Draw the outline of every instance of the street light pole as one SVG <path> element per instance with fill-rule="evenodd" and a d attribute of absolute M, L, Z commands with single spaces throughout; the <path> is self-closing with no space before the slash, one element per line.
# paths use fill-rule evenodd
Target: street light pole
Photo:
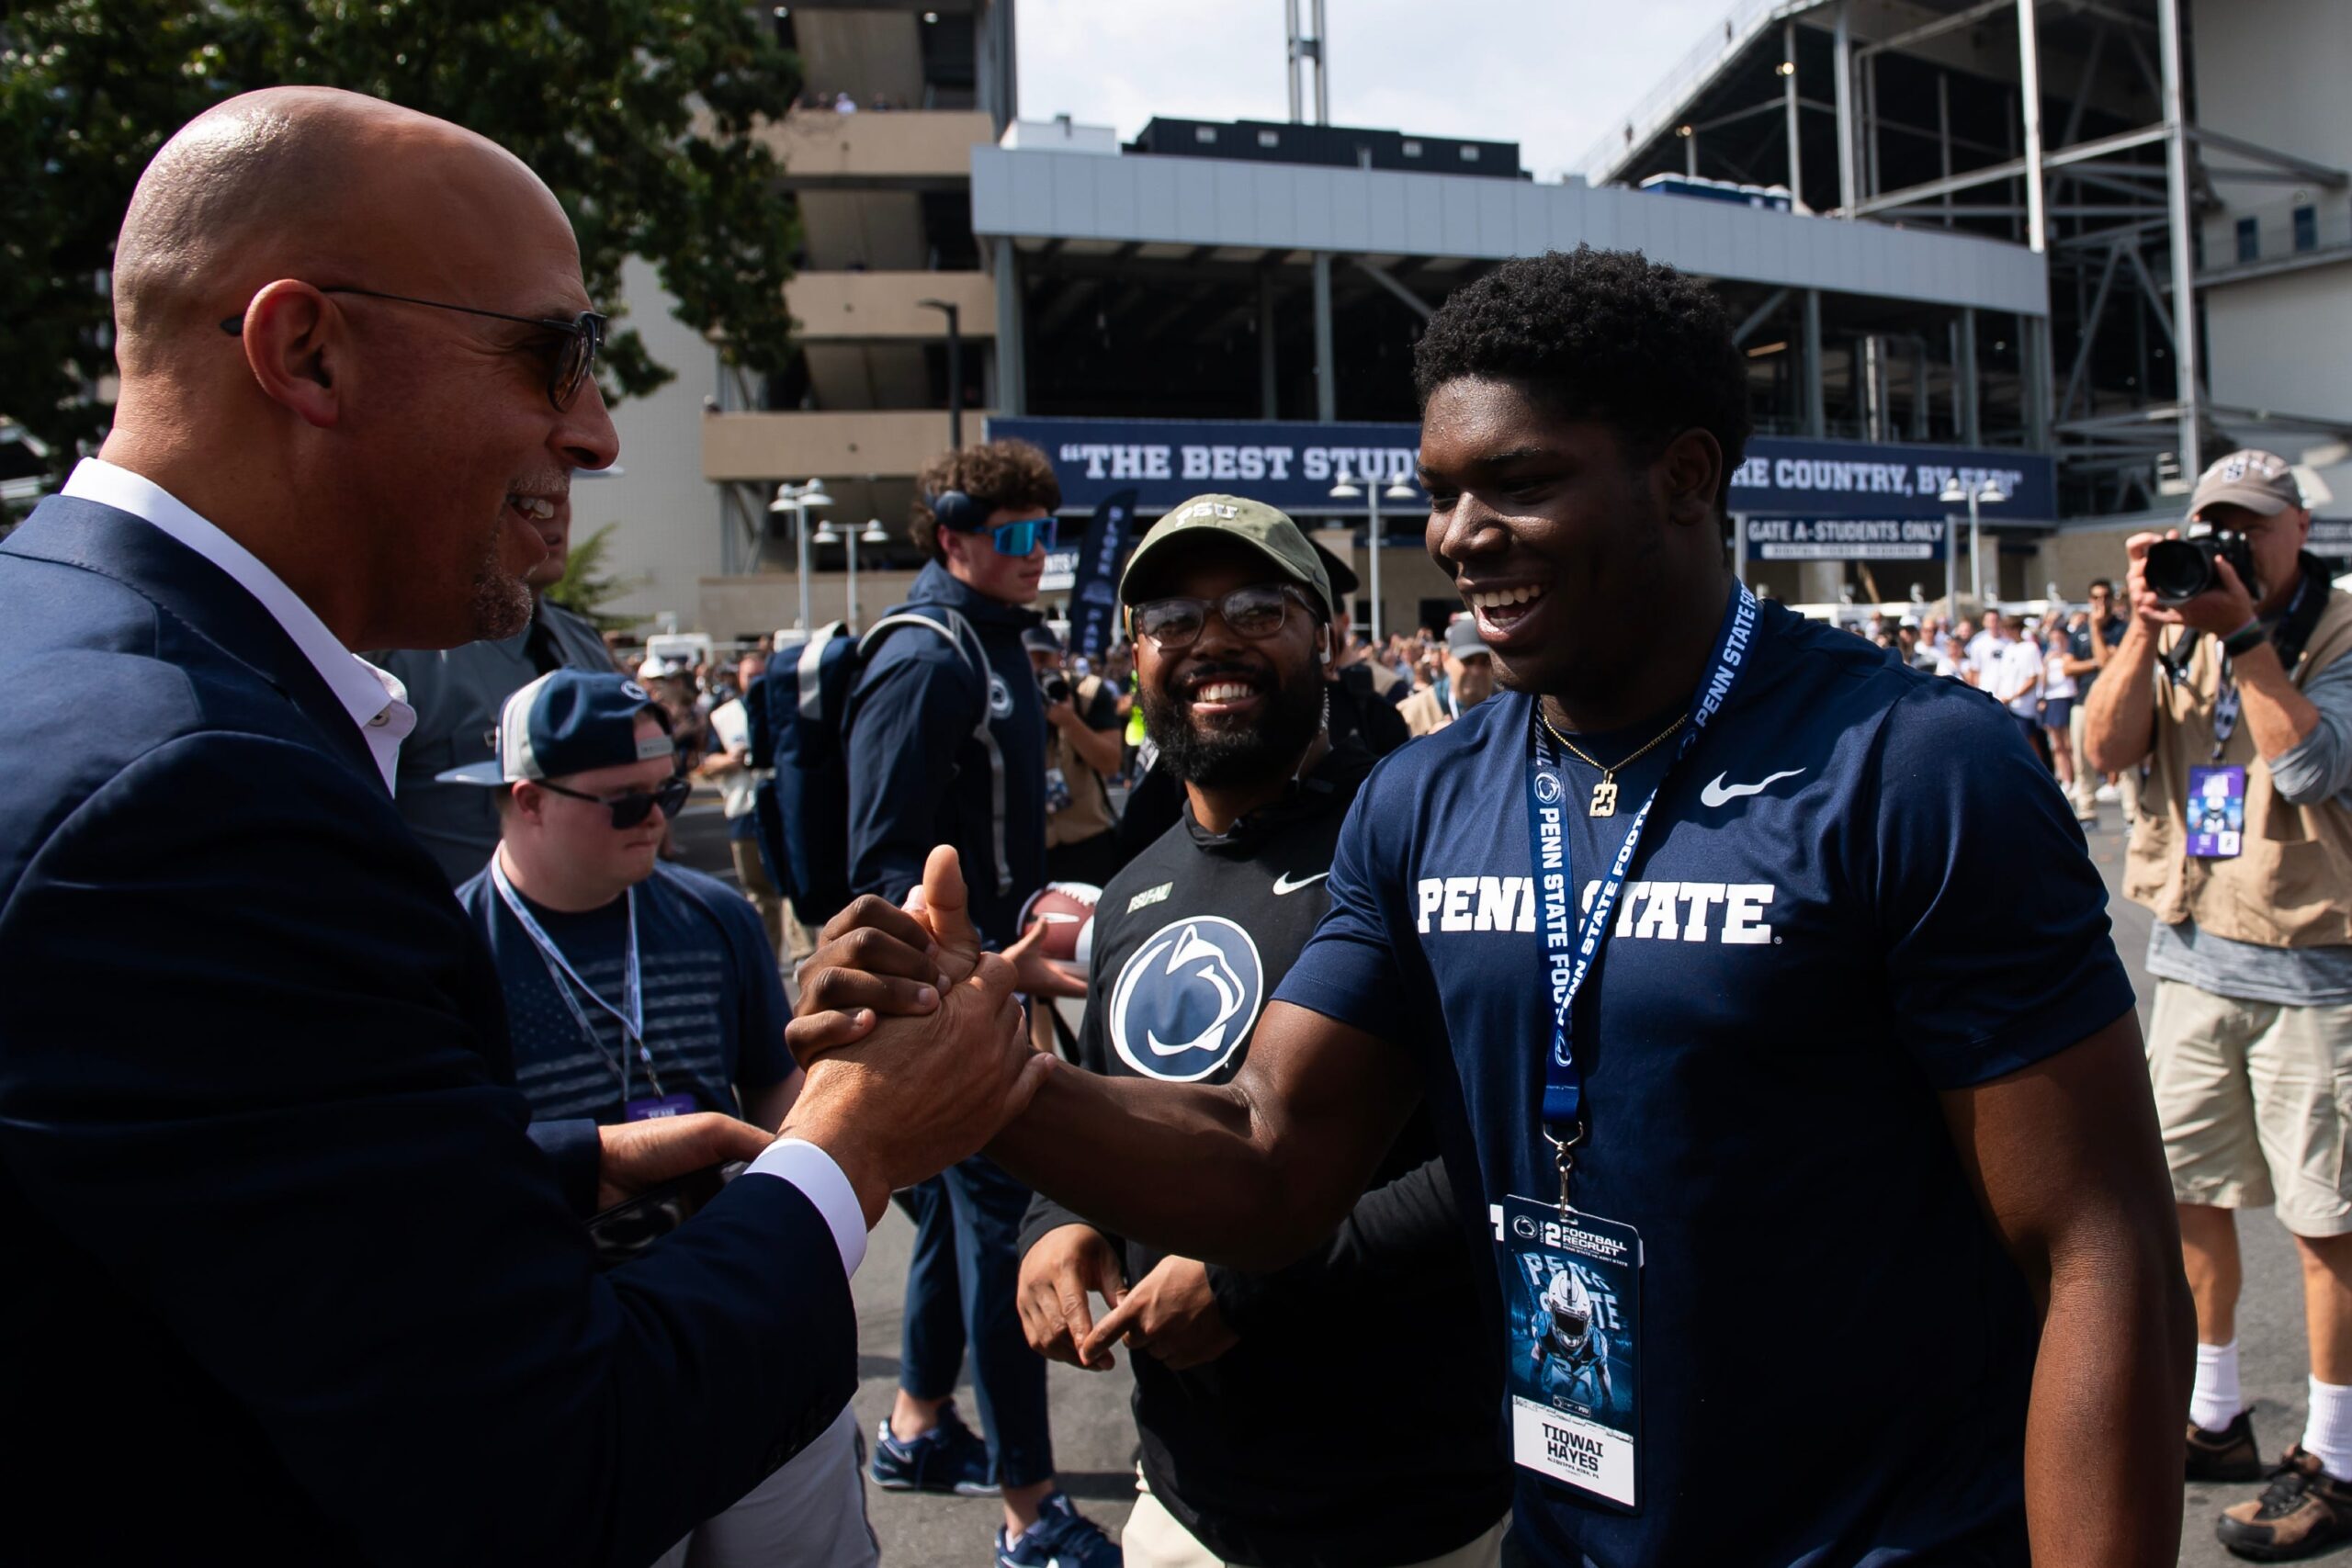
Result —
<path fill-rule="evenodd" d="M 776 499 L 771 502 L 770 512 L 791 511 L 795 519 L 798 615 L 797 628 L 805 634 L 810 629 L 810 586 L 811 557 L 807 518 L 808 507 L 831 505 L 831 498 L 824 491 L 821 481 L 813 479 L 800 486 L 786 481 L 777 485 Z"/>
<path fill-rule="evenodd" d="M 1946 592 L 1945 597 L 1945 618 L 1947 628 L 1955 624 L 1958 618 L 1957 592 L 1957 562 L 1958 558 L 1957 519 L 1948 511 L 1945 516 Z"/>
<path fill-rule="evenodd" d="M 1981 615 L 1984 605 L 1984 587 L 1982 572 L 1980 497 L 1976 488 L 1971 487 L 1967 493 L 1970 525 L 1970 543 L 1972 595 L 1976 600 Z"/>
<path fill-rule="evenodd" d="M 1329 493 L 1333 499 L 1352 500 L 1361 497 L 1366 501 L 1369 522 L 1369 566 L 1367 581 L 1371 603 L 1368 626 L 1370 642 L 1376 653 L 1381 644 L 1385 619 L 1382 598 L 1380 499 L 1385 495 L 1389 500 L 1412 502 L 1418 495 L 1412 486 L 1400 479 L 1382 489 L 1376 476 L 1368 474 L 1360 491 L 1348 468 L 1343 463 Z"/>
<path fill-rule="evenodd" d="M 1367 501 L 1369 519 L 1369 541 L 1370 558 L 1368 574 L 1370 606 L 1367 625 L 1370 643 L 1376 657 L 1380 649 L 1382 620 L 1378 483 L 1368 475 L 1363 489 L 1359 489 L 1348 467 L 1343 462 L 1328 494 L 1334 499 L 1347 501 L 1362 498 Z"/>
<path fill-rule="evenodd" d="M 849 632 L 855 636 L 858 629 L 858 530 L 847 528 L 841 539 L 849 546 L 849 613 L 843 619 L 849 623 Z"/>
<path fill-rule="evenodd" d="M 870 518 L 863 533 L 851 535 L 849 625 L 854 634 L 858 628 L 861 615 L 855 583 L 857 545 L 876 546 L 888 545 L 888 536 L 879 517 Z"/>
<path fill-rule="evenodd" d="M 1964 485 L 1956 476 L 1947 481 L 1939 499 L 1947 504 L 1964 501 L 1968 508 L 1972 595 L 1981 614 L 1985 604 L 1982 568 L 1980 504 L 1999 504 L 2009 499 L 1996 479 L 1989 478 Z M 1948 594 L 1951 577 L 1950 569 L 1951 543 L 1948 539 Z M 1956 604 L 1952 610 L 1953 619 L 1957 619 Z"/>
<path fill-rule="evenodd" d="M 919 306 L 941 310 L 945 318 L 951 448 L 961 450 L 962 445 L 963 383 L 961 374 L 960 320 L 959 307 L 952 302 L 928 299 L 918 301 Z"/>

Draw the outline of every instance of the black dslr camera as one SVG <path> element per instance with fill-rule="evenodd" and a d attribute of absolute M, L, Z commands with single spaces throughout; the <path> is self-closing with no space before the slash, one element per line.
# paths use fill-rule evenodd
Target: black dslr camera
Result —
<path fill-rule="evenodd" d="M 2205 524 L 2192 524 L 2189 538 L 2162 540 L 2149 547 L 2143 568 L 2145 581 L 2163 604 L 2177 605 L 2220 585 L 2215 561 L 2226 558 L 2250 593 L 2255 592 L 2253 558 L 2245 536 L 2233 530 L 2215 529 Z"/>
<path fill-rule="evenodd" d="M 1057 671 L 1041 673 L 1039 680 L 1040 689 L 1047 706 L 1057 705 L 1072 697 L 1072 688 L 1066 677 Z"/>

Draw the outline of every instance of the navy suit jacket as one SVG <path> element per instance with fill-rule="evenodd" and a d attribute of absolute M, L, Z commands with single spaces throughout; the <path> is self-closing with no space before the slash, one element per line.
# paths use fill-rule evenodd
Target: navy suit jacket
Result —
<path fill-rule="evenodd" d="M 128 1562 L 645 1564 L 829 1425 L 854 1389 L 854 1316 L 835 1243 L 815 1205 L 786 1180 L 747 1177 L 640 1260 L 603 1275 L 510 1077 L 504 1011 L 494 969 L 435 864 L 403 828 L 357 728 L 281 626 L 232 578 L 153 525 L 101 504 L 52 498 L 0 548 L 0 1490 L 14 1498 L 0 1540 L 9 1562 Z"/>

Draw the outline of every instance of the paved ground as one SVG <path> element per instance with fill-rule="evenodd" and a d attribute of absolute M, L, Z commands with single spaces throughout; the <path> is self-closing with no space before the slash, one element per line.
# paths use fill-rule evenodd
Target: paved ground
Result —
<path fill-rule="evenodd" d="M 2241 1229 L 2246 1286 L 2239 1317 L 2245 1393 L 2252 1400 L 2256 1436 L 2267 1453 L 2276 1453 L 2300 1436 L 2305 1411 L 2306 1355 L 2298 1267 L 2291 1242 L 2267 1212 L 2250 1214 Z M 1129 1382 L 1123 1359 L 1119 1371 L 1095 1375 L 1054 1366 L 1050 1384 L 1056 1446 L 1064 1484 L 1089 1515 L 1114 1529 L 1125 1519 L 1132 1489 L 1135 1441 L 1127 1404 Z M 869 1492 L 874 1524 L 888 1562 L 924 1568 L 985 1568 L 1001 1509 L 994 1501 L 896 1495 Z M 868 1438 L 888 1411 L 895 1384 L 904 1272 L 912 1227 L 894 1210 L 876 1231 L 855 1287 L 860 1319 L 861 1385 L 855 1404 Z M 2237 1562 L 2212 1538 L 2212 1521 L 2221 1507 L 2260 1490 L 2251 1485 L 2191 1487 L 2186 1492 L 2181 1568 L 2215 1568 Z M 696 805 L 680 826 L 681 844 L 689 862 L 725 875 L 727 862 L 714 807 Z M 2150 988 L 2140 966 L 2147 934 L 2149 914 L 2116 897 L 2113 907 L 2117 943 L 2140 988 L 2144 1026 Z M 2111 828 L 2091 838 L 2092 852 L 2113 893 L 2120 881 L 2121 835 Z M 957 1396 L 960 1409 L 973 1412 L 968 1385 Z M 2326 1560 L 2352 1563 L 2352 1548 Z"/>
<path fill-rule="evenodd" d="M 2291 1240 L 2267 1210 L 2244 1215 L 2239 1232 L 2245 1280 L 2238 1317 L 2243 1393 L 2253 1402 L 2255 1434 L 2266 1454 L 2274 1456 L 2300 1437 L 2306 1411 L 2307 1345 L 2302 1316 L 2299 1263 Z M 2142 967 L 2151 918 L 2149 911 L 2120 898 L 2122 836 L 2111 829 L 2091 836 L 2092 853 L 2109 885 L 2118 948 L 2132 971 L 2140 996 L 2143 1027 L 2146 1026 L 2152 987 Z M 2185 1491 L 2181 1563 L 2184 1568 L 2215 1568 L 2240 1562 L 2213 1539 L 2213 1521 L 2222 1507 L 2260 1492 L 2259 1483 L 2236 1486 L 2195 1485 Z M 2352 1561 L 2340 1553 L 2330 1553 L 2328 1561 Z"/>
<path fill-rule="evenodd" d="M 1128 1404 L 1131 1385 L 1123 1351 L 1116 1370 L 1092 1374 L 1059 1365 L 1049 1368 L 1049 1394 L 1060 1483 L 1087 1515 L 1115 1533 L 1125 1518 L 1134 1490 L 1136 1439 Z M 870 1516 L 888 1563 L 910 1568 L 990 1568 L 993 1532 L 1003 1517 L 997 1500 L 889 1494 L 869 1487 Z M 869 1253 L 854 1283 L 859 1320 L 860 1388 L 854 1404 L 868 1445 L 890 1407 L 897 1382 L 903 1290 L 913 1225 L 894 1207 L 871 1236 Z M 733 881 L 715 805 L 696 799 L 678 825 L 678 843 L 686 863 Z M 977 1426 L 976 1407 L 967 1378 L 956 1397 L 959 1412 Z"/>

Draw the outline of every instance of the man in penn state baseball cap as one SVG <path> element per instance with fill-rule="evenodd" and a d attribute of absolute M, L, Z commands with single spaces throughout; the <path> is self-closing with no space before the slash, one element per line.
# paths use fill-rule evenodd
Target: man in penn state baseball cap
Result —
<path fill-rule="evenodd" d="M 1317 610 L 1328 620 L 1334 597 L 1331 582 L 1317 549 L 1291 517 L 1265 502 L 1232 495 L 1204 494 L 1178 504 L 1156 523 L 1135 549 L 1120 580 L 1120 602 L 1130 606 L 1148 598 L 1166 582 L 1171 569 L 1187 556 L 1186 546 L 1214 536 L 1233 540 L 1263 557 L 1282 577 L 1313 594 Z"/>
<path fill-rule="evenodd" d="M 493 741 L 492 759 L 435 775 L 442 782 L 502 786 L 521 781 L 540 781 L 673 756 L 667 714 L 639 682 L 625 675 L 565 668 L 552 671 L 518 689 L 503 705 Z M 640 714 L 651 714 L 662 726 L 662 735 L 639 738 L 636 720 Z"/>
<path fill-rule="evenodd" d="M 2203 516 L 2209 506 L 2237 505 L 2266 517 L 2303 509 L 2301 490 L 2289 462 L 2267 451 L 2247 448 L 2233 452 L 2211 463 L 2200 477 L 2191 498 L 2187 515 L 2193 520 Z"/>

